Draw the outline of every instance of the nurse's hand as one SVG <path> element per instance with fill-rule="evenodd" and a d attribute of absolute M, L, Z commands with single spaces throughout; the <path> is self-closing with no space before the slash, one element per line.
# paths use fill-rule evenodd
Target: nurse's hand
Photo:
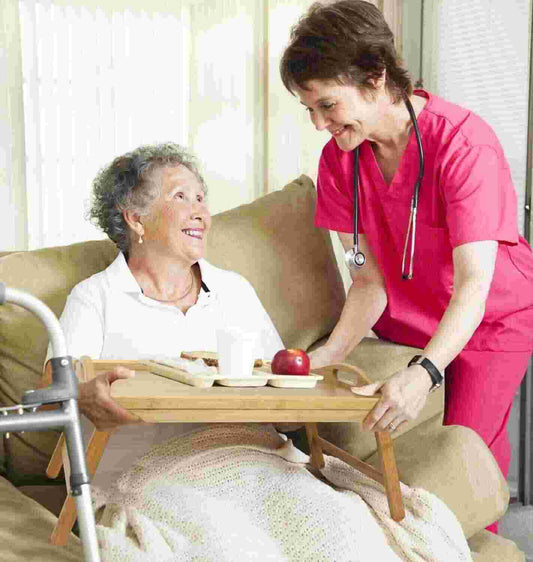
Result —
<path fill-rule="evenodd" d="M 362 426 L 364 430 L 371 431 L 396 430 L 405 423 L 416 418 L 424 406 L 429 392 L 432 386 L 432 382 L 426 370 L 417 364 L 396 373 L 386 381 L 381 381 L 360 387 L 354 392 L 359 395 L 371 396 L 380 391 L 382 398 L 367 415 L 364 420 Z"/>
<path fill-rule="evenodd" d="M 99 431 L 114 429 L 123 424 L 140 423 L 144 423 L 142 419 L 123 408 L 114 401 L 111 396 L 111 384 L 117 380 L 122 379 L 127 379 L 135 376 L 135 372 L 124 367 L 115 367 L 113 370 L 99 375 L 87 382 L 79 384 L 79 392 L 78 403 L 79 409 L 95 426 Z"/>
<path fill-rule="evenodd" d="M 329 365 L 333 365 L 342 362 L 344 358 L 333 352 L 325 345 L 317 349 L 308 353 L 311 363 L 311 370 L 318 369 Z"/>

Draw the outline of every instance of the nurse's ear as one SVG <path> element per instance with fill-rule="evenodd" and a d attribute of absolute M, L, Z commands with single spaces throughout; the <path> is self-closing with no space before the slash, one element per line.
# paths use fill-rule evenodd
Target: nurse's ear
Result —
<path fill-rule="evenodd" d="M 380 77 L 376 78 L 370 78 L 369 81 L 372 86 L 374 89 L 376 94 L 378 94 L 385 90 L 386 84 L 386 69 L 384 69 Z"/>

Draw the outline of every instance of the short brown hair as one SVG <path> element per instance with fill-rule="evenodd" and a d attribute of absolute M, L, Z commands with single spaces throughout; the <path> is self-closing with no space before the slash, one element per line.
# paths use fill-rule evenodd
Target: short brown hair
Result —
<path fill-rule="evenodd" d="M 394 45 L 394 37 L 381 12 L 372 4 L 363 0 L 340 0 L 329 4 L 313 3 L 307 12 L 291 30 L 289 45 L 285 50 L 280 63 L 281 78 L 286 88 L 293 94 L 295 87 L 307 89 L 306 83 L 312 79 L 327 80 L 334 80 L 342 84 L 350 83 L 359 87 L 362 92 L 372 94 L 374 90 L 372 80 L 380 79 L 385 69 L 386 73 L 386 86 L 396 104 L 403 96 L 412 94 L 413 88 L 409 74 L 403 67 Z"/>

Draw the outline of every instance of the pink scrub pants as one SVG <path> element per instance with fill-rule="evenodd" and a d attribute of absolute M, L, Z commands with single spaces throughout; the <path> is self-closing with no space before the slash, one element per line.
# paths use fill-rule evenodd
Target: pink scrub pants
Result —
<path fill-rule="evenodd" d="M 507 425 L 514 397 L 526 372 L 531 352 L 502 352 L 465 350 L 446 368 L 445 381 L 445 402 L 444 425 L 462 425 L 473 429 L 480 435 L 493 454 L 504 476 L 507 477 L 511 458 L 511 448 L 507 431 Z M 497 521 L 486 529 L 497 534 L 498 527 Z"/>

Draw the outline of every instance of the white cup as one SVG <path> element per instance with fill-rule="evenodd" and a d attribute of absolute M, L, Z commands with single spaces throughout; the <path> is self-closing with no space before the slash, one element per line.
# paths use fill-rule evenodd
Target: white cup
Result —
<path fill-rule="evenodd" d="M 246 332 L 236 326 L 216 330 L 217 340 L 218 362 L 219 374 L 228 377 L 246 377 L 252 375 L 253 367 L 256 356 L 256 352 L 258 336 L 258 332 Z"/>

